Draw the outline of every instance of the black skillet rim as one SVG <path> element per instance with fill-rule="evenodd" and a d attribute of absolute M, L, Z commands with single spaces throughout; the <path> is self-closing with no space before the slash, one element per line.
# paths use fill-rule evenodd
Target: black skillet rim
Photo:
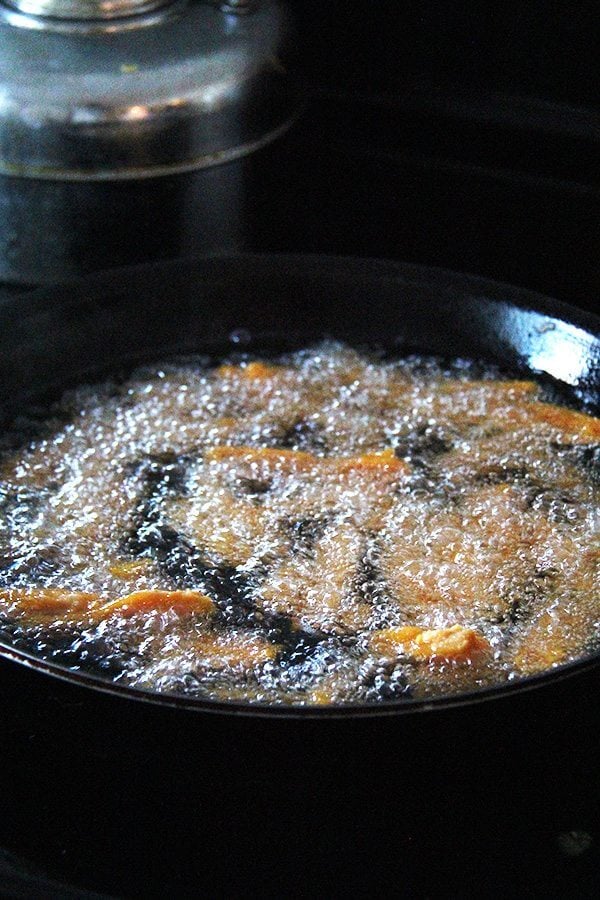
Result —
<path fill-rule="evenodd" d="M 236 261 L 251 265 L 299 266 L 305 274 L 340 274 L 347 270 L 373 277 L 396 277 L 406 283 L 454 288 L 473 296 L 481 295 L 488 300 L 561 319 L 600 339 L 600 318 L 583 310 L 528 289 L 470 274 L 393 260 L 311 254 L 269 254 L 238 253 L 215 256 L 184 258 L 109 270 L 63 284 L 34 291 L 18 301 L 21 306 L 33 305 L 42 308 L 69 295 L 69 304 L 90 301 L 96 291 L 104 292 L 116 285 L 122 291 L 123 279 L 135 281 L 151 272 L 161 277 L 188 267 L 223 265 Z M 507 698 L 515 694 L 546 687 L 600 665 L 600 652 L 555 667 L 542 673 L 472 691 L 420 700 L 408 699 L 379 704 L 338 704 L 327 706 L 271 706 L 233 701 L 220 701 L 175 694 L 160 693 L 118 684 L 81 671 L 67 669 L 0 641 L 0 657 L 55 680 L 127 701 L 141 702 L 147 705 L 204 713 L 279 719 L 331 719 L 391 716 L 433 712 Z"/>

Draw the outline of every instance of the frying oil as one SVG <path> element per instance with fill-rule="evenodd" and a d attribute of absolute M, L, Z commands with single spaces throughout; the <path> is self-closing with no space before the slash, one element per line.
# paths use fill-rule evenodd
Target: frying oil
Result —
<path fill-rule="evenodd" d="M 444 695 L 517 679 L 578 658 L 597 649 L 600 630 L 598 479 L 599 420 L 546 403 L 535 383 L 509 380 L 462 360 L 448 366 L 424 357 L 395 360 L 364 355 L 338 343 L 326 343 L 272 362 L 250 359 L 210 366 L 201 360 L 139 368 L 124 382 L 83 388 L 66 395 L 41 434 L 24 449 L 5 453 L 0 472 L 0 625 L 4 640 L 74 669 L 85 669 L 129 686 L 217 699 L 272 704 L 374 703 Z M 189 610 L 169 601 L 178 590 L 195 599 Z M 143 592 L 163 592 L 154 606 Z"/>

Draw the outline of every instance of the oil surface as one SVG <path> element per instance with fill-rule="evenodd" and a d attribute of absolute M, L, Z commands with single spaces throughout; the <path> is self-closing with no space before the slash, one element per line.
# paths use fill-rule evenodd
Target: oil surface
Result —
<path fill-rule="evenodd" d="M 42 432 L 22 450 L 5 452 L 0 470 L 0 634 L 6 642 L 75 669 L 82 669 L 133 687 L 212 698 L 270 704 L 372 703 L 444 695 L 510 681 L 596 652 L 600 638 L 598 475 L 600 420 L 546 402 L 535 382 L 508 380 L 461 360 L 448 367 L 428 358 L 390 360 L 360 355 L 346 346 L 329 343 L 271 362 L 249 359 L 212 367 L 197 361 L 138 369 L 127 381 L 80 389 L 65 396 Z"/>

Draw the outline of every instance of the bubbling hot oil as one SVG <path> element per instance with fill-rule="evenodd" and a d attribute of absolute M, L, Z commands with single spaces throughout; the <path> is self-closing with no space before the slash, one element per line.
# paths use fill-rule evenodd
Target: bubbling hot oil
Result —
<path fill-rule="evenodd" d="M 600 420 L 545 402 L 535 382 L 505 380 L 462 361 L 446 367 L 428 358 L 386 360 L 360 355 L 344 345 L 329 343 L 271 362 L 248 360 L 211 367 L 198 361 L 139 369 L 126 382 L 81 389 L 63 397 L 59 418 L 22 451 L 5 453 L 0 472 L 0 627 L 4 641 L 76 670 L 86 670 L 131 687 L 228 701 L 297 705 L 371 703 L 446 695 L 518 679 L 576 659 L 596 650 L 600 635 L 598 480 Z"/>

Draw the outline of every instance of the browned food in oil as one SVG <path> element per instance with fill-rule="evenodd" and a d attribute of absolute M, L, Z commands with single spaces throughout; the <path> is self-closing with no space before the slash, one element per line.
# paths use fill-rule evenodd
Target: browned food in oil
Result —
<path fill-rule="evenodd" d="M 63 422 L 0 464 L 0 627 L 3 639 L 60 663 L 91 669 L 132 687 L 249 703 L 310 705 L 378 703 L 470 691 L 536 674 L 596 652 L 600 641 L 599 418 L 552 403 L 535 381 L 505 378 L 462 361 L 448 368 L 431 359 L 381 360 L 330 342 L 278 360 L 227 361 L 214 368 L 202 363 L 171 363 L 137 371 L 124 383 L 82 389 L 65 396 Z"/>

